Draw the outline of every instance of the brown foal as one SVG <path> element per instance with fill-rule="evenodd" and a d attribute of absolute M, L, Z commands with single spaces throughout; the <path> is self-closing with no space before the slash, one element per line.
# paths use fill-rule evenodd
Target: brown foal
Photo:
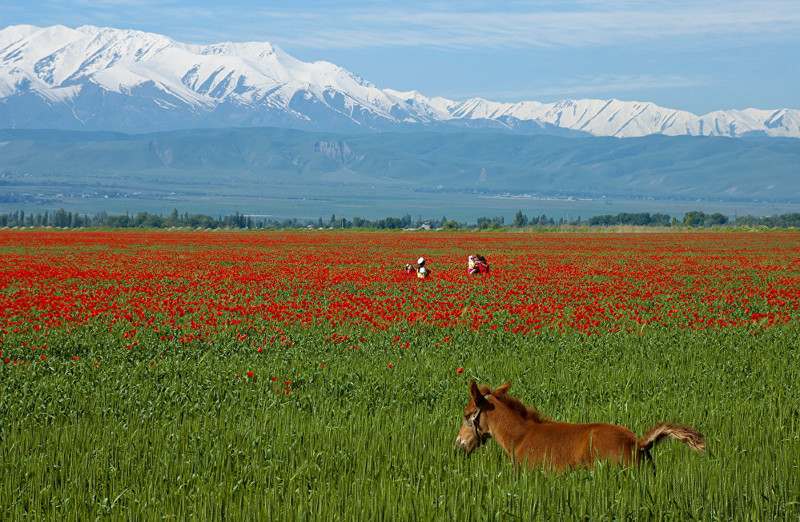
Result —
<path fill-rule="evenodd" d="M 696 451 L 705 451 L 705 442 L 702 433 L 689 427 L 663 422 L 650 427 L 641 439 L 625 427 L 604 423 L 576 424 L 552 421 L 508 394 L 509 382 L 492 391 L 485 384 L 479 388 L 474 379 L 470 386 L 471 400 L 464 410 L 463 423 L 456 440 L 455 447 L 470 453 L 489 438 L 494 438 L 515 463 L 526 463 L 529 467 L 538 466 L 551 470 L 564 471 L 582 467 L 591 469 L 597 460 L 605 460 L 628 467 L 646 461 L 652 464 L 650 449 L 667 437 L 678 439 Z"/>

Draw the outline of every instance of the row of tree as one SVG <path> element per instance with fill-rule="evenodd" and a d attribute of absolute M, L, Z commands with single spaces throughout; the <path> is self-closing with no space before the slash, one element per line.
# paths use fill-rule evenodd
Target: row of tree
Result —
<path fill-rule="evenodd" d="M 51 213 L 47 212 L 34 214 L 17 211 L 0 215 L 0 227 L 42 227 L 71 228 L 101 227 L 118 228 L 168 228 L 172 227 L 233 228 L 257 228 L 258 222 L 252 217 L 237 213 L 216 219 L 206 215 L 198 214 L 191 215 L 187 213 L 179 214 L 176 208 L 169 216 L 164 217 L 160 215 L 141 212 L 134 216 L 128 214 L 122 215 L 112 215 L 102 212 L 92 215 L 67 212 L 63 208 Z"/>
<path fill-rule="evenodd" d="M 314 228 L 377 229 L 461 229 L 466 228 L 493 229 L 568 226 L 617 226 L 621 225 L 666 227 L 673 226 L 693 227 L 736 226 L 780 228 L 800 228 L 800 212 L 768 217 L 738 216 L 732 224 L 728 217 L 719 213 L 707 214 L 701 211 L 686 212 L 681 221 L 667 214 L 629 213 L 594 216 L 584 222 L 579 215 L 576 219 L 554 219 L 543 214 L 530 219 L 519 210 L 511 224 L 506 224 L 503 217 L 478 217 L 474 224 L 449 220 L 444 216 L 440 219 L 423 220 L 421 216 L 414 220 L 411 215 L 372 220 L 355 217 L 351 220 L 333 215 L 327 221 L 320 218 L 315 221 L 292 219 L 276 219 L 236 213 L 216 218 L 201 214 L 180 213 L 175 208 L 169 216 L 141 212 L 135 215 L 112 215 L 102 212 L 93 215 L 74 213 L 60 209 L 56 211 L 32 214 L 21 211 L 0 214 L 0 227 L 41 227 L 74 228 L 102 227 L 113 228 L 226 228 L 245 229 Z"/>

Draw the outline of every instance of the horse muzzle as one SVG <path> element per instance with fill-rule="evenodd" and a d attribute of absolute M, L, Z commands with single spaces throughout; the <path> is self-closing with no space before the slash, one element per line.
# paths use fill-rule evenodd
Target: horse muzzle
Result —
<path fill-rule="evenodd" d="M 472 436 L 468 437 L 463 437 L 460 433 L 456 439 L 454 445 L 454 449 L 457 451 L 461 451 L 465 452 L 469 454 L 473 451 L 480 445 L 478 441 Z"/>

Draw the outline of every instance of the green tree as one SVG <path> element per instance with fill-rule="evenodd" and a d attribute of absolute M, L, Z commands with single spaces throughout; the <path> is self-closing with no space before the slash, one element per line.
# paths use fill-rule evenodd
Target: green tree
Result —
<path fill-rule="evenodd" d="M 179 214 L 176 207 L 175 207 L 166 222 L 167 226 L 178 226 L 179 222 Z"/>
<path fill-rule="evenodd" d="M 720 213 L 713 213 L 715 214 L 706 215 L 704 222 L 705 226 L 717 226 L 726 224 L 728 221 L 728 217 Z"/>
<path fill-rule="evenodd" d="M 515 216 L 513 224 L 514 228 L 522 228 L 526 226 L 528 222 L 528 217 L 522 213 L 519 209 Z"/>
<path fill-rule="evenodd" d="M 705 221 L 705 213 L 701 211 L 690 211 L 685 214 L 682 221 L 684 226 L 695 227 L 699 226 L 703 226 Z"/>

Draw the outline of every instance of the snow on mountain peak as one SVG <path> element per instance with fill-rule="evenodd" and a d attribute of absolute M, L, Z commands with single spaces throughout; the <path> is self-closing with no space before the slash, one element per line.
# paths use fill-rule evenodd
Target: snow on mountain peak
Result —
<path fill-rule="evenodd" d="M 480 98 L 457 101 L 439 97 L 429 98 L 414 90 L 405 92 L 379 88 L 355 74 L 327 61 L 303 62 L 268 42 L 226 42 L 209 45 L 185 44 L 155 33 L 84 26 L 73 29 L 60 25 L 42 28 L 23 24 L 0 29 L 0 126 L 49 125 L 65 128 L 106 128 L 128 132 L 192 126 L 274 125 L 305 128 L 389 130 L 408 125 L 448 125 L 516 129 L 540 132 L 559 128 L 588 135 L 630 137 L 652 134 L 741 136 L 748 135 L 800 137 L 800 110 L 722 110 L 699 116 L 692 113 L 660 107 L 652 103 L 611 100 L 564 100 L 552 103 L 529 102 L 495 102 Z"/>

